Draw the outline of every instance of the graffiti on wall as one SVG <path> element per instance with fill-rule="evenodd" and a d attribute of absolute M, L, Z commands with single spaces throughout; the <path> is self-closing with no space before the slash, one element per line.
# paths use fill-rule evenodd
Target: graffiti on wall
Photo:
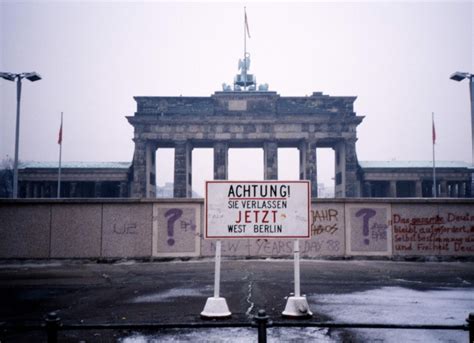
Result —
<path fill-rule="evenodd" d="M 314 238 L 310 240 L 300 240 L 300 253 L 305 256 L 335 255 L 339 253 L 343 253 L 343 245 L 339 240 L 331 239 L 318 241 L 318 238 Z M 259 239 L 254 242 L 252 248 L 253 248 L 252 252 L 257 255 L 285 256 L 293 254 L 293 248 L 294 244 L 292 240 L 279 240 Z"/>
<path fill-rule="evenodd" d="M 155 205 L 153 218 L 154 226 L 154 241 L 156 248 L 156 253 L 192 253 L 196 252 L 196 238 L 199 239 L 198 214 L 198 209 L 193 206 L 164 206 Z"/>
<path fill-rule="evenodd" d="M 303 255 L 308 256 L 331 255 L 342 255 L 344 252 L 344 206 L 335 204 L 321 205 L 315 204 L 312 208 L 312 224 L 311 226 L 312 236 L 311 240 L 302 241 L 300 248 Z"/>
<path fill-rule="evenodd" d="M 392 254 L 392 235 L 394 253 L 400 255 L 446 254 L 467 255 L 474 253 L 474 212 L 469 211 L 469 207 L 450 207 L 442 208 L 426 205 L 407 206 L 393 205 L 393 216 L 390 205 L 348 204 L 345 211 L 343 204 L 313 204 L 311 215 L 311 229 L 312 239 L 300 240 L 300 251 L 303 256 L 342 256 L 346 251 L 345 238 L 347 234 L 347 254 Z M 201 255 L 206 256 L 213 256 L 215 252 L 215 240 L 203 240 L 200 230 L 199 208 L 187 205 L 183 206 L 157 205 L 153 218 L 157 228 L 156 251 L 160 253 L 197 253 L 196 240 L 201 241 Z M 290 256 L 293 252 L 293 239 L 230 239 L 222 241 L 222 254 L 230 256 Z M 114 226 L 114 233 L 124 235 L 133 235 L 135 229 L 132 222 Z"/>
<path fill-rule="evenodd" d="M 348 227 L 350 228 L 349 232 L 350 252 L 390 253 L 391 244 L 389 239 L 390 233 L 389 227 L 390 213 L 390 208 L 387 206 L 374 206 L 367 205 L 363 206 L 348 206 L 347 211 L 348 217 Z"/>
<path fill-rule="evenodd" d="M 306 257 L 327 256 L 344 255 L 344 209 L 343 205 L 335 204 L 313 204 L 311 212 L 311 239 L 300 239 L 300 254 Z M 258 256 L 290 256 L 293 252 L 294 242 L 291 240 L 257 239 L 259 240 L 251 240 L 250 254 Z"/>
<path fill-rule="evenodd" d="M 229 239 L 225 240 L 221 240 L 221 254 L 224 256 L 249 256 L 250 252 L 251 243 L 249 239 Z M 202 239 L 201 254 L 204 256 L 214 256 L 216 248 L 216 240 L 206 240 Z"/>
<path fill-rule="evenodd" d="M 392 218 L 393 226 L 394 253 L 400 255 L 472 255 L 474 252 L 474 212 L 467 207 L 440 206 L 439 208 L 432 206 L 420 206 L 400 207 L 395 207 Z"/>
<path fill-rule="evenodd" d="M 345 247 L 344 244 L 344 206 L 341 204 L 313 204 L 311 214 L 311 239 L 300 239 L 300 253 L 304 256 L 310 257 L 343 255 Z M 222 255 L 233 256 L 292 256 L 294 243 L 292 239 L 230 239 L 228 240 L 222 240 Z M 204 256 L 213 256 L 215 252 L 215 240 L 203 240 L 202 243 L 201 251 Z"/>
<path fill-rule="evenodd" d="M 102 210 L 101 256 L 106 257 L 120 257 L 135 256 L 137 257 L 150 256 L 152 252 L 152 224 L 150 220 L 152 213 L 152 204 L 115 204 L 104 204 Z"/>
<path fill-rule="evenodd" d="M 136 222 L 128 222 L 124 223 L 119 223 L 121 224 L 115 223 L 114 222 L 112 232 L 113 234 L 122 235 L 136 235 L 138 234 L 137 230 L 138 226 Z"/>

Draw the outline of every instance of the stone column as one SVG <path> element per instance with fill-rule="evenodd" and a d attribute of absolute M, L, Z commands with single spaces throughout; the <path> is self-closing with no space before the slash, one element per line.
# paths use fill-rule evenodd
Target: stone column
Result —
<path fill-rule="evenodd" d="M 299 179 L 301 180 L 305 180 L 306 178 L 306 154 L 307 142 L 303 142 L 298 145 L 299 154 Z"/>
<path fill-rule="evenodd" d="M 264 142 L 264 180 L 278 180 L 278 145 L 276 141 L 272 141 L 270 142 Z"/>
<path fill-rule="evenodd" d="M 174 181 L 174 197 L 181 198 L 192 197 L 192 187 L 191 183 L 192 177 L 192 148 L 189 142 L 185 141 L 177 141 L 175 144 L 175 158 Z"/>
<path fill-rule="evenodd" d="M 415 184 L 415 197 L 420 198 L 422 197 L 422 182 L 421 180 L 417 180 Z"/>
<path fill-rule="evenodd" d="M 147 189 L 147 174 L 146 151 L 146 141 L 137 139 L 134 139 L 135 145 L 135 149 L 133 159 L 133 168 L 132 166 L 133 173 L 133 177 L 131 187 L 131 193 L 132 197 L 142 198 L 147 196 L 146 187 Z"/>
<path fill-rule="evenodd" d="M 120 182 L 120 186 L 119 186 L 120 191 L 119 196 L 120 198 L 124 198 L 128 197 L 127 184 L 127 182 Z"/>
<path fill-rule="evenodd" d="M 146 145 L 146 171 L 147 175 L 146 196 L 149 198 L 156 198 L 156 150 L 157 148 L 155 144 L 148 142 Z"/>
<path fill-rule="evenodd" d="M 465 182 L 461 182 L 457 185 L 459 185 L 458 191 L 459 190 L 458 196 L 462 198 L 465 198 L 466 196 L 466 186 L 465 188 L 466 183 Z"/>
<path fill-rule="evenodd" d="M 228 150 L 229 148 L 227 143 L 223 142 L 215 142 L 214 145 L 214 180 L 228 180 Z"/>
<path fill-rule="evenodd" d="M 335 159 L 335 197 L 355 197 L 359 195 L 359 190 L 357 176 L 357 159 L 355 147 L 356 139 L 352 137 L 351 139 L 347 139 L 336 144 L 334 148 L 336 156 Z"/>
<path fill-rule="evenodd" d="M 339 142 L 334 146 L 335 158 L 335 178 L 334 176 L 335 184 L 335 197 L 338 198 L 345 197 L 345 172 L 344 174 L 345 166 L 345 146 L 344 142 Z"/>
<path fill-rule="evenodd" d="M 101 182 L 98 181 L 94 183 L 94 196 L 95 198 L 99 198 L 102 197 L 102 182 Z"/>
<path fill-rule="evenodd" d="M 26 198 L 31 198 L 32 196 L 32 184 L 29 180 L 27 183 L 26 181 Z"/>
<path fill-rule="evenodd" d="M 300 180 L 309 180 L 311 183 L 311 197 L 315 199 L 318 195 L 317 178 L 317 164 L 316 145 L 316 141 L 305 141 L 301 142 L 299 147 L 300 157 Z"/>
<path fill-rule="evenodd" d="M 390 181 L 389 197 L 396 198 L 397 196 L 397 182 L 393 180 Z"/>
<path fill-rule="evenodd" d="M 366 197 L 371 197 L 372 192 L 371 191 L 372 189 L 370 181 L 364 181 L 363 186 L 363 196 Z"/>
<path fill-rule="evenodd" d="M 450 182 L 448 186 L 449 186 L 449 194 L 448 196 L 452 198 L 453 197 L 455 197 L 455 183 L 451 182 Z"/>
<path fill-rule="evenodd" d="M 53 182 L 51 185 L 51 198 L 57 198 L 57 182 Z"/>
<path fill-rule="evenodd" d="M 440 183 L 440 190 L 439 197 L 447 197 L 447 182 L 444 180 L 442 180 L 438 183 Z"/>
<path fill-rule="evenodd" d="M 70 193 L 69 197 L 76 197 L 77 195 L 77 183 L 75 182 L 71 182 L 70 185 Z"/>
<path fill-rule="evenodd" d="M 39 198 L 44 198 L 44 182 L 39 182 Z"/>
<path fill-rule="evenodd" d="M 467 180 L 466 183 L 466 197 L 473 197 L 472 191 L 472 187 L 471 180 Z"/>
<path fill-rule="evenodd" d="M 33 184 L 33 198 L 38 198 L 39 196 L 38 188 L 38 184 L 39 183 L 35 182 Z"/>
<path fill-rule="evenodd" d="M 133 178 L 131 186 L 131 196 L 141 198 L 152 198 L 156 196 L 155 175 L 155 158 L 156 146 L 154 143 L 141 139 L 134 139 L 135 145 L 135 149 L 133 159 Z"/>
<path fill-rule="evenodd" d="M 357 187 L 357 168 L 358 164 L 357 159 L 355 144 L 357 139 L 350 139 L 345 141 L 345 197 L 357 197 L 359 194 Z"/>
<path fill-rule="evenodd" d="M 47 182 L 46 184 L 45 182 L 45 186 L 44 197 L 49 198 L 51 198 L 51 182 Z"/>

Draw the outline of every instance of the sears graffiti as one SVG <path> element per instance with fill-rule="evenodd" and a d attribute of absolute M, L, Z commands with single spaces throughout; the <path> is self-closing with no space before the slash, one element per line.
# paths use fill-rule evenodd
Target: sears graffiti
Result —
<path fill-rule="evenodd" d="M 290 256 L 293 252 L 293 241 L 281 240 L 259 239 L 254 242 L 254 245 L 252 251 L 257 255 L 286 256 Z M 342 252 L 342 245 L 340 241 L 335 239 L 317 239 L 313 240 L 300 240 L 300 253 L 304 256 L 325 253 L 333 254 L 334 253 Z"/>

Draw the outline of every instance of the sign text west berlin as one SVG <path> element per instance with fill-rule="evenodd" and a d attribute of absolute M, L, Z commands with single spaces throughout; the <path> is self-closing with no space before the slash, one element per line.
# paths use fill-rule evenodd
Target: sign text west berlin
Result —
<path fill-rule="evenodd" d="M 215 239 L 228 238 L 310 238 L 310 181 L 206 181 L 205 225 L 205 238 Z"/>

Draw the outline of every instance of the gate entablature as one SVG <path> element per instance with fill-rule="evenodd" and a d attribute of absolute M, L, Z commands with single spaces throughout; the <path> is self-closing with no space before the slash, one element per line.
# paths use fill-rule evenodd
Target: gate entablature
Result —
<path fill-rule="evenodd" d="M 227 179 L 228 159 L 228 147 L 264 147 L 264 179 L 278 179 L 277 156 L 278 147 L 297 147 L 300 152 L 300 178 L 312 180 L 312 197 L 317 196 L 316 147 L 332 147 L 336 152 L 336 195 L 341 197 L 358 195 L 357 182 L 357 159 L 355 149 L 357 125 L 361 123 L 363 117 L 357 116 L 352 107 L 356 97 L 334 97 L 317 93 L 303 97 L 282 97 L 275 92 L 217 92 L 209 97 L 135 97 L 137 104 L 137 111 L 134 115 L 126 118 L 134 128 L 135 151 L 133 165 L 132 197 L 155 197 L 155 152 L 158 147 L 175 147 L 175 172 L 174 197 L 191 197 L 191 154 L 193 147 L 214 147 L 214 179 Z"/>
<path fill-rule="evenodd" d="M 333 96 L 325 95 L 320 92 L 314 92 L 311 96 L 299 97 L 282 97 L 275 92 L 270 91 L 260 92 L 257 91 L 253 92 L 215 92 L 215 94 L 209 97 L 192 97 L 138 96 L 134 98 L 137 103 L 137 110 L 134 115 L 154 114 L 167 115 L 235 115 L 239 113 L 258 114 L 265 114 L 294 115 L 298 114 L 307 115 L 321 115 L 325 114 L 334 115 L 351 115 L 355 116 L 353 109 L 353 104 L 357 97 L 351 96 Z"/>

